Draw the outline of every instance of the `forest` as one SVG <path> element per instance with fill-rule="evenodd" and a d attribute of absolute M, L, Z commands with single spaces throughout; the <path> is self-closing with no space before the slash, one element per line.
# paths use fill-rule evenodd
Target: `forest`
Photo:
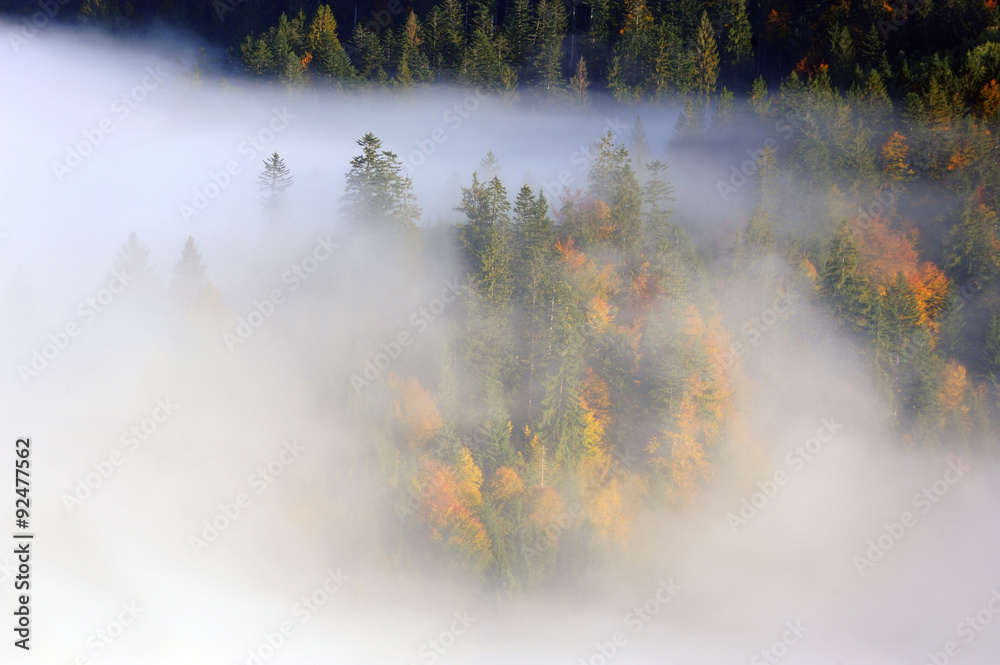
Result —
<path fill-rule="evenodd" d="M 773 96 L 762 88 L 740 108 L 681 118 L 671 142 L 691 160 L 712 132 L 725 132 L 727 123 L 771 125 L 780 117 L 802 118 L 779 159 L 767 144 L 745 178 L 754 206 L 742 229 L 716 254 L 701 253 L 671 211 L 677 195 L 662 160 L 634 161 L 644 153 L 642 120 L 636 120 L 629 140 L 617 144 L 609 133 L 594 143 L 586 188 L 551 201 L 527 185 L 506 188 L 495 155 L 486 154 L 454 203 L 455 225 L 422 227 L 420 205 L 396 155 L 371 132 L 360 138 L 343 187 L 344 237 L 368 237 L 416 274 L 432 275 L 435 257 L 448 250 L 460 256 L 465 276 L 412 315 L 404 331 L 391 339 L 356 340 L 359 358 L 342 388 L 382 489 L 379 542 L 390 551 L 420 552 L 511 593 L 521 593 L 573 571 L 599 565 L 628 542 L 635 516 L 646 508 L 680 506 L 712 481 L 715 468 L 732 461 L 735 394 L 789 346 L 836 346 L 859 383 L 872 380 L 886 439 L 931 450 L 994 452 L 1000 392 L 1000 302 L 994 278 L 1000 265 L 1000 227 L 992 202 L 996 150 L 989 121 L 971 112 L 944 125 L 928 116 L 898 119 L 885 95 L 850 101 L 820 75 L 805 82 L 788 82 Z M 173 270 L 171 292 L 186 307 L 214 321 L 213 344 L 232 352 L 246 334 L 232 327 L 192 238 Z M 295 177 L 276 152 L 266 161 L 257 183 L 270 223 L 280 226 Z M 396 357 L 452 302 L 447 335 L 420 360 Z M 147 251 L 135 236 L 120 252 L 118 268 L 145 275 Z M 795 216 L 805 211 L 819 222 L 804 228 Z M 722 196 L 742 182 L 717 182 Z M 307 275 L 298 271 L 284 282 L 297 286 Z M 241 318 L 245 331 L 261 323 Z"/>
<path fill-rule="evenodd" d="M 196 238 L 211 227 L 180 209 L 191 230 L 177 263 L 158 271 L 142 233 L 133 233 L 117 253 L 115 271 L 135 277 L 125 297 L 170 315 L 171 328 L 211 363 L 255 373 L 254 344 L 282 350 L 337 345 L 294 362 L 314 399 L 342 416 L 357 447 L 350 478 L 366 488 L 347 520 L 387 568 L 452 576 L 505 601 L 568 587 L 581 595 L 649 529 L 648 515 L 678 515 L 722 484 L 745 494 L 770 473 L 766 445 L 750 435 L 755 401 L 801 370 L 789 358 L 829 357 L 878 422 L 866 431 L 876 447 L 932 456 L 995 457 L 1000 426 L 1000 17 L 996 0 L 835 1 L 661 0 L 402 0 L 327 4 L 254 0 L 176 1 L 146 4 L 111 0 L 23 3 L 0 0 L 14 52 L 26 46 L 39 22 L 78 25 L 129 44 L 163 29 L 198 42 L 197 57 L 182 84 L 196 90 L 262 90 L 279 98 L 331 104 L 327 121 L 335 126 L 341 99 L 383 100 L 403 116 L 409 103 L 442 90 L 476 91 L 495 108 L 574 119 L 598 107 L 628 119 L 627 131 L 577 137 L 587 146 L 584 181 L 554 192 L 506 165 L 500 144 L 463 169 L 454 199 L 433 202 L 448 212 L 433 219 L 403 156 L 413 143 L 386 141 L 392 122 L 352 137 L 353 159 L 330 167 L 343 177 L 320 184 L 275 142 L 255 165 L 255 191 L 268 261 L 295 255 L 290 243 L 306 213 L 323 233 L 250 304 L 219 286 Z M 291 292 L 309 297 L 308 326 L 281 314 Z M 330 196 L 326 209 L 304 211 L 304 182 Z M 712 176 L 697 186 L 678 186 L 693 165 Z M 332 303 L 358 274 L 367 276 L 357 295 Z M 17 371 L 25 387 L 42 381 L 26 362 Z M 794 420 L 794 404 L 756 417 Z M 330 333 L 348 317 L 357 335 Z M 823 371 L 816 370 L 814 393 L 825 396 Z M 268 274 L 255 254 L 246 273 Z M 651 132 L 649 117 L 676 121 Z M 847 412 L 822 421 L 835 432 Z"/>

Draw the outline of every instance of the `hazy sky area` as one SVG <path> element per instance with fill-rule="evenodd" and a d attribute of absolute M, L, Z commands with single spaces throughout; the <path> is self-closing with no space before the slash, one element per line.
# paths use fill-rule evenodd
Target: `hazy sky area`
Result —
<path fill-rule="evenodd" d="M 17 25 L 0 22 L 0 312 L 0 413 L 5 430 L 0 463 L 9 470 L 16 436 L 33 438 L 33 647 L 29 655 L 2 644 L 0 662 L 55 665 L 72 663 L 234 665 L 261 662 L 290 665 L 452 663 L 752 665 L 994 665 L 1000 649 L 1000 471 L 993 460 L 886 445 L 873 403 L 874 389 L 849 377 L 838 346 L 782 345 L 794 326 L 826 315 L 800 299 L 768 332 L 761 361 L 744 371 L 735 395 L 734 453 L 707 490 L 682 509 L 640 515 L 625 553 L 592 581 L 584 597 L 553 584 L 517 600 L 499 602 L 452 575 L 407 575 L 378 549 L 364 451 L 344 417 L 367 350 L 413 328 L 409 317 L 462 273 L 448 253 L 416 277 L 345 230 L 337 214 L 356 140 L 370 130 L 409 164 L 425 227 L 461 221 L 454 209 L 485 152 L 494 151 L 511 198 L 523 183 L 543 189 L 562 178 L 572 190 L 587 186 L 584 149 L 609 128 L 623 142 L 641 114 L 653 157 L 668 163 L 679 220 L 705 252 L 721 252 L 753 208 L 745 191 L 723 202 L 715 183 L 769 137 L 742 136 L 699 163 L 667 148 L 679 109 L 593 104 L 585 110 L 528 108 L 455 88 L 378 98 L 265 88 L 193 74 L 197 44 L 165 39 L 128 47 L 88 34 L 48 26 L 13 52 L 3 36 Z M 136 232 L 164 285 L 189 235 L 195 238 L 231 329 L 277 288 L 283 297 L 257 331 L 230 353 L 207 344 L 112 280 L 115 253 Z M 255 183 L 264 158 L 277 150 L 295 177 L 283 230 L 267 230 Z M 447 330 L 450 310 L 418 332 L 403 362 L 418 366 Z M 13 559 L 6 543 L 0 555 L 0 628 L 10 637 Z M 62 348 L 27 380 L 20 369 L 50 342 Z M 309 259 L 316 271 L 296 290 L 281 277 Z M 227 513 L 224 529 L 199 549 L 207 524 Z M 91 473 L 107 476 L 81 500 L 77 486 Z M 9 479 L 3 482 L 4 510 L 12 500 Z M 110 298 L 98 312 L 88 298 Z M 949 640 L 960 652 L 942 656 Z"/>

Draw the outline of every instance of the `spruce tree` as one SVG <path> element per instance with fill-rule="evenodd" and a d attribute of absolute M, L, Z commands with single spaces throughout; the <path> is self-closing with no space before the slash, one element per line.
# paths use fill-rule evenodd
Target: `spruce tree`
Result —
<path fill-rule="evenodd" d="M 840 225 L 835 236 L 831 241 L 827 259 L 822 274 L 822 287 L 835 316 L 851 331 L 859 332 L 868 328 L 871 309 L 870 285 L 859 270 L 859 258 L 856 237 L 845 219 Z"/>
<path fill-rule="evenodd" d="M 586 63 L 583 56 L 581 55 L 576 65 L 574 74 L 569 83 L 569 90 L 572 97 L 579 105 L 587 105 L 588 95 L 588 91 L 590 84 Z"/>
<path fill-rule="evenodd" d="M 285 163 L 275 151 L 271 157 L 263 161 L 264 169 L 258 176 L 256 183 L 265 209 L 272 212 L 281 208 L 285 199 L 285 192 L 293 183 L 293 179 Z"/>
<path fill-rule="evenodd" d="M 695 87 L 700 94 L 706 97 L 715 91 L 719 73 L 719 58 L 714 31 L 708 17 L 708 13 L 703 11 L 695 42 Z"/>
<path fill-rule="evenodd" d="M 382 142 L 370 131 L 356 142 L 363 149 L 361 154 L 351 160 L 351 168 L 347 176 L 347 183 L 343 200 L 349 213 L 354 220 L 368 226 L 385 226 L 402 229 L 409 232 L 415 231 L 420 215 L 420 210 L 416 205 L 410 177 L 401 175 L 402 166 L 394 152 L 382 149 Z"/>
<path fill-rule="evenodd" d="M 207 272 L 200 253 L 193 238 L 189 236 L 182 250 L 180 258 L 173 270 L 171 285 L 171 291 L 174 297 L 184 306 L 195 306 L 203 303 L 210 283 L 208 279 Z"/>
<path fill-rule="evenodd" d="M 344 81 L 350 81 L 355 77 L 356 73 L 337 36 L 337 24 L 329 5 L 319 5 L 309 27 L 307 42 L 307 47 L 312 56 L 312 60 L 316 70 L 323 76 Z"/>

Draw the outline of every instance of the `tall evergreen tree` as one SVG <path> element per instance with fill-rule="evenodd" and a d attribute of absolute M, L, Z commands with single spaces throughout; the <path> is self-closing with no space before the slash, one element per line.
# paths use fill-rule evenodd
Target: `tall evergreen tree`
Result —
<path fill-rule="evenodd" d="M 202 256 L 193 238 L 189 236 L 182 250 L 180 258 L 173 270 L 171 285 L 171 291 L 173 295 L 182 305 L 190 307 L 199 305 L 203 303 L 210 286 L 205 265 L 202 260 Z"/>
<path fill-rule="evenodd" d="M 859 257 L 856 237 L 845 219 L 840 225 L 836 235 L 831 241 L 827 259 L 822 274 L 822 286 L 835 315 L 849 330 L 859 332 L 868 327 L 871 310 L 870 284 L 859 271 Z"/>
<path fill-rule="evenodd" d="M 264 160 L 264 170 L 258 175 L 257 184 L 265 209 L 272 212 L 278 209 L 283 205 L 286 190 L 293 184 L 293 178 L 284 162 L 275 151 L 268 159 Z"/>
<path fill-rule="evenodd" d="M 564 93 L 565 79 L 562 73 L 563 43 L 567 27 L 567 17 L 562 0 L 538 0 L 536 8 L 536 25 L 533 43 L 534 56 L 532 60 L 535 85 L 551 97 Z"/>
<path fill-rule="evenodd" d="M 695 89 L 704 96 L 714 93 L 719 74 L 719 58 L 714 31 L 706 11 L 702 13 L 700 25 L 695 39 Z"/>
<path fill-rule="evenodd" d="M 346 204 L 348 211 L 355 220 L 367 225 L 387 225 L 411 232 L 415 230 L 421 211 L 416 205 L 410 177 L 401 174 L 402 167 L 395 153 L 382 149 L 382 142 L 370 131 L 356 142 L 363 149 L 361 154 L 352 159 L 343 200 Z"/>
<path fill-rule="evenodd" d="M 337 22 L 329 6 L 324 4 L 318 6 L 308 30 L 307 46 L 316 70 L 323 76 L 346 81 L 353 79 L 357 75 L 337 36 Z"/>

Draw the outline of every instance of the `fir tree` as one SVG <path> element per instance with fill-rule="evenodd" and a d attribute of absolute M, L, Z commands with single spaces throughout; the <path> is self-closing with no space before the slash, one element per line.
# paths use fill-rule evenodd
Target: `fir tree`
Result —
<path fill-rule="evenodd" d="M 285 199 L 285 192 L 293 183 L 293 178 L 278 153 L 274 152 L 271 157 L 263 161 L 264 169 L 258 176 L 256 183 L 265 209 L 272 212 L 281 208 Z"/>
<path fill-rule="evenodd" d="M 704 96 L 708 96 L 715 91 L 719 72 L 719 57 L 713 28 L 708 18 L 707 12 L 703 12 L 695 43 L 695 89 Z"/>
<path fill-rule="evenodd" d="M 337 36 L 337 24 L 329 5 L 319 5 L 309 27 L 307 42 L 307 47 L 311 55 L 317 71 L 324 76 L 345 81 L 351 81 L 356 74 L 352 65 Z"/>
<path fill-rule="evenodd" d="M 366 225 L 387 225 L 410 232 L 415 231 L 420 215 L 420 210 L 416 205 L 410 177 L 401 175 L 402 166 L 394 152 L 382 149 L 382 142 L 370 131 L 356 142 L 362 149 L 362 154 L 352 159 L 343 200 L 346 204 L 348 211 L 355 220 Z"/>

